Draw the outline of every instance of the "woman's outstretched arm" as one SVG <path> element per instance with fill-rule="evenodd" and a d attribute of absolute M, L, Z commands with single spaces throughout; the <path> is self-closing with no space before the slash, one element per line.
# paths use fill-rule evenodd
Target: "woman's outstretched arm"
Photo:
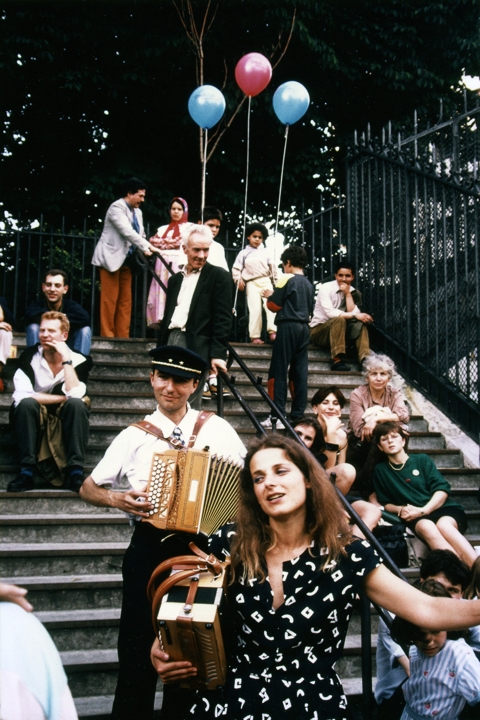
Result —
<path fill-rule="evenodd" d="M 416 589 L 390 572 L 385 566 L 381 565 L 367 575 L 364 582 L 364 588 L 367 595 L 372 601 L 414 624 L 420 627 L 436 630 L 454 630 L 468 628 L 480 624 L 480 602 L 476 601 L 460 603 L 456 600 L 452 599 L 432 597 L 425 594 Z"/>

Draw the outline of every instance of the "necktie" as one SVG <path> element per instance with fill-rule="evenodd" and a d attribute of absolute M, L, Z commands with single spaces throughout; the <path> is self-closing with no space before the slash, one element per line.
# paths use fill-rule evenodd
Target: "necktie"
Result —
<path fill-rule="evenodd" d="M 132 225 L 133 229 L 138 233 L 140 234 L 140 226 L 135 212 L 135 208 L 131 211 L 133 212 Z"/>
<path fill-rule="evenodd" d="M 172 432 L 170 439 L 173 445 L 178 447 L 179 446 L 185 446 L 185 443 L 181 429 L 179 427 L 175 427 Z"/>

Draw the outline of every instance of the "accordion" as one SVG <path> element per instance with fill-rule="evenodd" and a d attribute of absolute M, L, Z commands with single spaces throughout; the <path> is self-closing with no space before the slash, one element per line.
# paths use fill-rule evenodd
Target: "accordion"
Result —
<path fill-rule="evenodd" d="M 149 518 L 143 518 L 142 522 L 149 522 L 161 529 L 211 535 L 220 527 L 233 518 L 237 509 L 239 476 L 242 466 L 228 458 L 212 455 L 207 448 L 201 450 L 184 448 L 167 450 L 161 453 L 154 454 L 148 483 L 146 489 L 149 501 L 154 505 Z"/>
<path fill-rule="evenodd" d="M 148 586 L 147 593 L 152 603 L 152 621 L 162 649 L 173 661 L 188 660 L 197 668 L 197 676 L 181 682 L 181 686 L 193 689 L 215 689 L 225 683 L 227 668 L 226 654 L 221 630 L 227 615 L 225 590 L 227 583 L 228 564 L 219 562 L 212 554 L 208 556 L 197 548 L 194 543 L 190 543 L 190 547 L 197 555 L 176 557 L 161 563 L 153 573 Z M 172 574 L 157 587 L 157 579 L 169 569 Z"/>

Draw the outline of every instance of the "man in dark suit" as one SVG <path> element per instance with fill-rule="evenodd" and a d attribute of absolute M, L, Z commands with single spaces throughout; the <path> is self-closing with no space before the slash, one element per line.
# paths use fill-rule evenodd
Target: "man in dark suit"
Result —
<path fill-rule="evenodd" d="M 227 341 L 231 329 L 232 319 L 232 283 L 230 275 L 224 269 L 207 263 L 209 251 L 212 241 L 212 232 L 207 226 L 197 225 L 186 229 L 182 238 L 183 249 L 187 257 L 187 262 L 183 269 L 171 277 L 168 284 L 166 301 L 165 314 L 160 327 L 157 346 L 172 345 L 187 347 L 207 360 L 213 373 L 217 374 L 218 369 L 226 371 Z M 189 401 L 192 407 L 199 409 L 207 372 Z"/>

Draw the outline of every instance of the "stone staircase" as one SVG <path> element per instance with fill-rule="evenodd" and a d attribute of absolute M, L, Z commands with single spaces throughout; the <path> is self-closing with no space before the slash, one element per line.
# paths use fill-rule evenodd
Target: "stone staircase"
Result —
<path fill-rule="evenodd" d="M 132 531 L 120 512 L 86 505 L 75 493 L 47 488 L 38 481 L 34 490 L 26 493 L 6 493 L 6 485 L 18 472 L 15 441 L 8 427 L 8 413 L 12 393 L 0 394 L 0 493 L 1 503 L 0 578 L 27 588 L 36 614 L 50 632 L 60 652 L 80 717 L 100 719 L 109 715 L 116 679 L 117 666 L 116 643 L 122 591 L 121 562 Z M 147 351 L 154 343 L 140 340 L 111 340 L 96 338 L 92 346 L 94 365 L 88 386 L 92 405 L 86 472 L 90 472 L 119 431 L 154 410 L 155 405 L 148 378 L 149 366 Z M 480 545 L 480 509 L 476 500 L 476 490 L 480 484 L 480 470 L 464 468 L 461 451 L 447 449 L 442 433 L 428 431 L 427 423 L 422 416 L 412 415 L 409 452 L 428 452 L 454 489 L 453 494 L 464 506 L 469 517 L 469 540 Z M 322 384 L 339 384 L 347 398 L 362 381 L 360 372 L 331 374 L 328 354 L 312 349 L 309 354 L 309 396 Z M 344 655 L 337 668 L 349 696 L 361 696 L 360 626 L 359 617 L 353 617 Z M 270 352 L 269 346 L 239 345 L 235 347 L 255 376 L 263 376 L 266 385 Z M 229 372 L 235 376 L 237 386 L 262 421 L 268 414 L 268 407 L 234 364 Z M 246 443 L 255 434 L 249 420 L 235 401 L 225 400 L 225 415 Z M 21 348 L 24 337 L 17 334 L 15 341 Z M 161 688 L 158 684 L 157 705 L 161 704 Z M 208 402 L 204 407 L 216 410 L 215 402 Z M 348 401 L 344 411 L 344 421 L 348 420 Z M 407 574 L 414 578 L 417 572 L 409 568 Z M 372 642 L 374 646 L 376 626 L 374 622 Z"/>

